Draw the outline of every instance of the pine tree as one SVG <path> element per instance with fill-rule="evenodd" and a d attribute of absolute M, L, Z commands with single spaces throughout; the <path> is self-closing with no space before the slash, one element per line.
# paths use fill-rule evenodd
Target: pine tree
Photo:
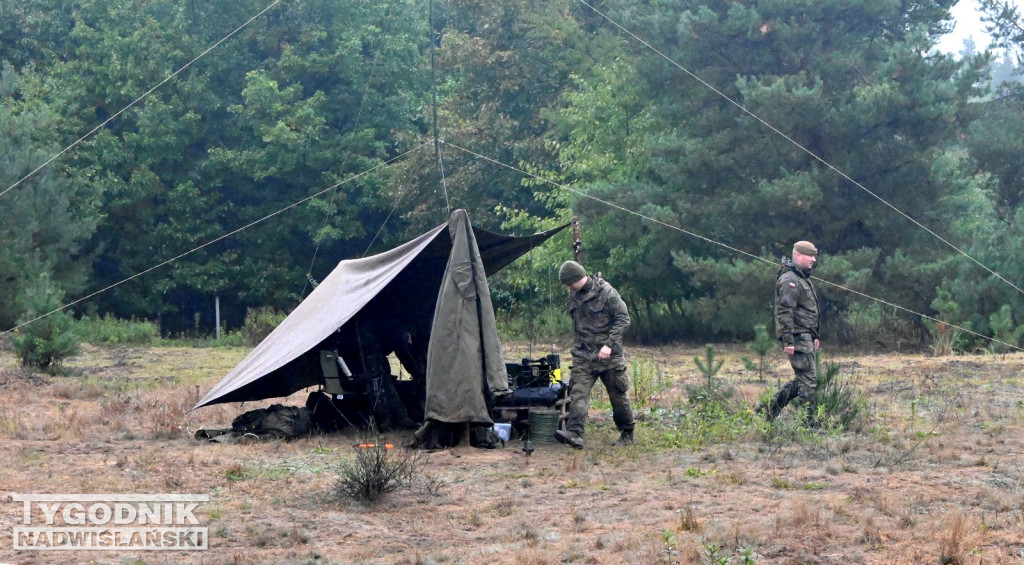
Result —
<path fill-rule="evenodd" d="M 94 231 L 98 218 L 94 197 L 87 195 L 88 183 L 80 180 L 74 168 L 51 164 L 32 173 L 60 150 L 51 140 L 59 138 L 60 121 L 45 99 L 46 88 L 39 76 L 32 73 L 19 74 L 9 65 L 4 65 L 0 72 L 0 192 L 5 192 L 0 199 L 0 293 L 0 327 L 7 329 L 26 316 L 26 308 L 39 304 L 34 298 L 22 304 L 15 299 L 25 293 L 41 293 L 39 277 L 46 276 L 45 292 L 52 296 L 81 289 L 85 283 L 90 256 L 82 249 Z"/>
<path fill-rule="evenodd" d="M 22 313 L 21 325 L 12 336 L 11 341 L 22 365 L 47 369 L 62 363 L 65 358 L 75 355 L 78 349 L 78 339 L 71 316 L 60 310 L 63 293 L 55 287 L 48 272 L 36 272 L 15 299 Z M 42 268 L 40 263 L 34 262 L 36 270 Z"/>

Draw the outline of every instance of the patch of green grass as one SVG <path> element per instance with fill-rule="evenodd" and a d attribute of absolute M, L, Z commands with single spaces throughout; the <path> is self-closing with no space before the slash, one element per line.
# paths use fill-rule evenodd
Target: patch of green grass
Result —
<path fill-rule="evenodd" d="M 728 443 L 759 431 L 760 423 L 746 407 L 734 401 L 722 399 L 706 399 L 693 405 L 688 409 L 681 407 L 663 410 L 651 410 L 652 430 L 647 436 L 653 446 L 671 449 L 685 448 L 695 451 L 707 446 Z"/>
<path fill-rule="evenodd" d="M 248 478 L 248 473 L 245 467 L 240 464 L 236 463 L 228 467 L 224 472 L 225 477 L 230 481 L 239 481 L 246 480 Z"/>
<path fill-rule="evenodd" d="M 608 411 L 612 409 L 610 400 L 603 386 L 599 382 L 592 388 L 591 395 L 591 410 L 602 411 Z"/>
<path fill-rule="evenodd" d="M 262 478 L 272 480 L 279 480 L 294 474 L 294 471 L 283 465 L 274 465 L 276 466 L 264 467 L 259 467 L 254 469 L 250 469 L 246 476 L 252 478 Z"/>
<path fill-rule="evenodd" d="M 873 440 L 884 445 L 892 443 L 892 436 L 890 430 L 884 426 L 878 425 L 879 426 L 874 426 L 868 431 Z"/>

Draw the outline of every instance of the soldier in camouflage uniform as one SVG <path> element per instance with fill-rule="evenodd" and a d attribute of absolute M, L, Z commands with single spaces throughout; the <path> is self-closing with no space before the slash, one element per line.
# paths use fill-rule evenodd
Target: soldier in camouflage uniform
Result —
<path fill-rule="evenodd" d="M 612 407 L 614 423 L 620 431 L 620 436 L 614 445 L 629 445 L 633 443 L 634 420 L 628 395 L 628 382 L 622 346 L 623 335 L 630 323 L 627 308 L 616 290 L 599 276 L 588 276 L 584 268 L 574 261 L 566 261 L 559 270 L 559 279 L 570 291 L 568 309 L 574 325 L 575 339 L 572 351 L 572 364 L 570 384 L 570 404 L 566 429 L 556 431 L 556 440 L 578 449 L 584 448 L 584 431 L 589 413 L 591 390 L 597 380 L 601 380 L 607 390 Z"/>
<path fill-rule="evenodd" d="M 807 404 L 809 417 L 813 418 L 815 409 L 816 375 L 815 352 L 820 347 L 819 334 L 819 311 L 818 300 L 809 277 L 816 261 L 817 249 L 811 242 L 799 241 L 794 246 L 791 260 L 785 259 L 777 277 L 775 307 L 776 334 L 791 362 L 796 377 L 784 386 L 767 406 L 767 420 L 774 420 L 782 409 L 792 400 L 799 397 Z M 757 411 L 764 411 L 766 407 L 762 406 Z"/>
<path fill-rule="evenodd" d="M 419 426 L 410 418 L 408 410 L 397 393 L 388 356 L 403 345 L 409 334 L 381 308 L 378 302 L 371 302 L 348 323 L 325 341 L 325 349 L 336 349 L 353 375 L 356 383 L 354 392 L 363 393 L 368 396 L 377 431 L 382 432 L 398 429 L 414 429 Z"/>
<path fill-rule="evenodd" d="M 365 371 L 364 376 L 370 379 L 372 409 L 378 432 L 383 432 L 398 429 L 415 429 L 419 427 L 410 418 L 406 407 L 397 392 L 388 356 L 403 345 L 408 335 L 395 321 L 380 314 L 372 314 L 368 316 L 361 312 L 357 316 L 357 339 L 362 352 L 362 361 Z"/>

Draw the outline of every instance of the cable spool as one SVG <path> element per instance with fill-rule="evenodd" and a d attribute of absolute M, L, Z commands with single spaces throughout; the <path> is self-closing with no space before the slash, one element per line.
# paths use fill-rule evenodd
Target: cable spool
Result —
<path fill-rule="evenodd" d="M 549 444 L 555 442 L 555 432 L 557 428 L 560 416 L 560 411 L 552 409 L 530 408 L 528 413 L 529 429 L 530 439 L 537 444 Z"/>

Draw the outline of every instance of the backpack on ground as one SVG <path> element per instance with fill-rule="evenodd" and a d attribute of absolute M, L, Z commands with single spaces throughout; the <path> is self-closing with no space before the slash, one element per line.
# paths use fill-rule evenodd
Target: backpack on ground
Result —
<path fill-rule="evenodd" d="M 280 404 L 274 404 L 266 408 L 251 410 L 236 417 L 232 422 L 232 431 L 244 434 L 249 433 L 261 436 L 267 436 L 281 438 L 293 438 L 309 434 L 312 428 L 312 415 L 310 410 L 306 407 L 285 406 Z"/>
<path fill-rule="evenodd" d="M 505 442 L 491 426 L 485 426 L 473 425 L 470 430 L 470 443 L 472 447 L 487 449 L 495 449 L 505 446 Z"/>

